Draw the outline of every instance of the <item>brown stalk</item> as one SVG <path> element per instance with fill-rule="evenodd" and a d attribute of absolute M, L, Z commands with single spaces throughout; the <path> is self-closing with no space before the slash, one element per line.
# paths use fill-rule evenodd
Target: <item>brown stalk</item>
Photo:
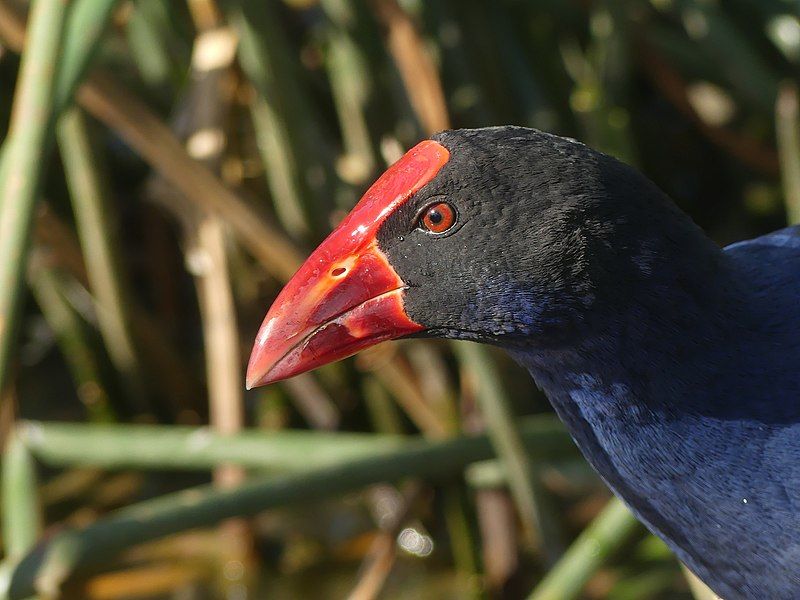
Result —
<path fill-rule="evenodd" d="M 25 33 L 25 25 L 14 9 L 4 3 L 0 3 L 0 35 L 3 39 L 4 44 L 18 54 L 24 45 Z"/>
<path fill-rule="evenodd" d="M 186 213 L 186 235 L 190 252 L 203 259 L 193 261 L 203 329 L 211 427 L 223 435 L 231 435 L 240 431 L 244 425 L 243 379 L 241 369 L 236 311 L 228 263 L 225 220 L 218 213 L 193 205 Z M 216 5 L 212 0 L 194 1 L 190 6 L 198 32 L 193 49 L 191 86 L 180 109 L 183 113 L 174 120 L 184 128 L 178 135 L 186 136 L 188 152 L 212 172 L 219 171 L 227 142 L 224 127 L 232 108 L 236 83 L 232 67 L 238 40 L 231 29 L 220 26 Z M 221 573 L 232 561 L 252 567 L 253 534 L 247 519 L 229 519 L 220 525 L 218 558 Z M 244 468 L 223 464 L 214 469 L 214 482 L 222 488 L 236 487 L 246 478 Z M 220 577 L 221 588 L 241 584 Z"/>
<path fill-rule="evenodd" d="M 486 580 L 486 584 L 489 589 L 500 592 L 519 566 L 519 559 L 517 549 L 517 540 L 514 534 L 517 527 L 514 512 L 514 506 L 507 491 L 500 489 L 482 489 L 476 491 L 476 505 Z"/>
<path fill-rule="evenodd" d="M 402 8 L 396 0 L 374 0 L 373 5 L 378 18 L 386 28 L 387 45 L 401 76 L 412 106 L 426 132 L 430 134 L 451 127 L 444 94 L 436 66 L 424 46 L 424 42 L 415 25 L 414 21 Z"/>
<path fill-rule="evenodd" d="M 269 273 L 281 280 L 287 280 L 298 268 L 302 259 L 300 253 L 290 240 L 262 218 L 240 198 L 226 187 L 211 171 L 190 157 L 178 139 L 162 121 L 155 116 L 149 108 L 105 74 L 95 72 L 77 93 L 78 100 L 85 109 L 114 130 L 172 185 L 194 204 L 224 219 L 236 232 L 243 243 Z"/>
<path fill-rule="evenodd" d="M 339 427 L 341 416 L 337 406 L 326 392 L 317 382 L 314 376 L 308 372 L 289 379 L 284 382 L 287 391 L 291 396 L 295 406 L 313 428 L 321 430 L 335 430 Z"/>
<path fill-rule="evenodd" d="M 71 590 L 75 595 L 70 597 L 79 597 L 88 600 L 117 600 L 123 598 L 164 596 L 168 597 L 176 591 L 193 583 L 206 579 L 208 575 L 202 564 L 190 563 L 186 561 L 170 561 L 170 564 L 158 564 L 144 565 L 96 576 L 80 586 L 81 590 Z"/>
<path fill-rule="evenodd" d="M 499 593 L 516 571 L 519 565 L 514 505 L 507 490 L 491 489 L 479 489 L 474 492 L 475 507 L 480 533 L 481 549 L 487 586 L 491 592 Z M 474 378 L 469 377 L 462 369 L 461 374 L 462 404 L 462 416 L 464 432 L 472 434 L 486 433 L 486 423 L 478 406 Z"/>
<path fill-rule="evenodd" d="M 377 364 L 372 368 L 373 374 L 390 392 L 400 406 L 421 432 L 434 439 L 441 439 L 449 435 L 446 427 L 415 384 L 413 374 L 403 362 L 396 357 L 391 357 L 384 362 Z M 383 350 L 379 350 L 361 354 L 356 363 L 363 369 L 370 368 L 376 356 L 381 354 Z"/>
<path fill-rule="evenodd" d="M 222 15 L 216 3 L 212 0 L 187 0 L 188 7 L 195 25 L 198 31 L 207 31 L 219 27 L 222 23 Z"/>
<path fill-rule="evenodd" d="M 414 504 L 419 497 L 423 489 L 421 484 L 415 482 L 408 485 L 403 494 L 402 502 L 387 519 L 380 532 L 373 541 L 362 566 L 358 582 L 348 596 L 348 600 L 372 600 L 378 597 L 393 567 L 396 557 L 396 539 L 402 526 L 408 518 Z"/>

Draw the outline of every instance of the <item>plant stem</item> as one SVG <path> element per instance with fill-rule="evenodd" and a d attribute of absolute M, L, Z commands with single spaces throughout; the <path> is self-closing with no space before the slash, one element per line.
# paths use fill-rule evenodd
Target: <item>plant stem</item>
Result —
<path fill-rule="evenodd" d="M 325 64 L 330 82 L 332 98 L 335 105 L 342 134 L 342 142 L 345 153 L 337 167 L 340 176 L 349 183 L 361 186 L 372 175 L 376 164 L 376 158 L 367 117 L 367 111 L 373 91 L 374 82 L 365 51 L 355 38 L 355 29 L 360 13 L 364 8 L 363 4 L 349 1 L 322 0 L 320 4 L 328 19 L 325 29 L 326 50 L 325 55 Z"/>
<path fill-rule="evenodd" d="M 220 490 L 210 486 L 202 486 L 133 505 L 87 527 L 57 534 L 43 547 L 19 561 L 5 562 L 0 571 L 0 597 L 12 600 L 26 597 L 35 591 L 54 595 L 63 581 L 77 568 L 100 563 L 133 545 L 189 529 L 208 526 L 230 517 L 252 515 L 271 508 L 311 501 L 342 494 L 372 484 L 391 481 L 410 476 L 425 478 L 449 478 L 459 473 L 467 464 L 493 456 L 491 444 L 485 436 L 455 438 L 444 441 L 415 441 L 386 452 L 369 452 L 358 457 L 293 473 L 249 481 L 234 489 Z M 536 459 L 554 459 L 574 450 L 572 442 L 552 420 L 528 419 L 520 427 L 529 454 Z M 168 454 L 163 447 L 157 452 L 147 451 L 162 461 Z M 317 448 L 322 433 L 315 433 L 310 446 Z M 124 444 L 129 435 L 117 435 L 113 440 Z M 230 447 L 235 436 L 225 439 L 224 444 Z"/>
<path fill-rule="evenodd" d="M 527 600 L 572 600 L 578 598 L 586 583 L 608 557 L 633 538 L 641 526 L 621 500 L 613 498 L 604 509 L 582 533 L 529 596 Z"/>
<path fill-rule="evenodd" d="M 53 90 L 68 3 L 61 0 L 38 0 L 33 4 L 30 20 L 30 28 L 22 58 L 7 141 L 8 147 L 3 156 L 4 167 L 0 167 L 0 292 L 0 392 L 5 388 L 9 375 L 17 328 L 20 319 L 23 287 L 34 208 L 46 165 L 50 117 L 53 105 Z"/>
<path fill-rule="evenodd" d="M 792 83 L 786 83 L 781 86 L 776 104 L 776 135 L 787 218 L 788 224 L 795 224 L 800 223 L 800 110 L 798 104 L 798 93 L 796 85 Z"/>
<path fill-rule="evenodd" d="M 53 467 L 80 465 L 85 467 L 94 466 L 115 469 L 210 469 L 221 463 L 228 463 L 250 468 L 285 470 L 301 470 L 353 459 L 367 455 L 392 453 L 412 443 L 418 443 L 420 438 L 378 434 L 312 432 L 302 431 L 278 431 L 266 436 L 261 431 L 247 430 L 228 436 L 218 434 L 208 429 L 176 426 L 79 424 L 26 421 L 19 427 L 19 434 L 36 458 Z M 574 449 L 568 436 L 555 418 L 546 415 L 522 419 L 521 427 L 527 446 L 538 454 L 545 450 L 548 456 L 574 456 Z M 552 451 L 544 449 L 545 442 L 556 444 Z"/>
<path fill-rule="evenodd" d="M 79 108 L 67 110 L 58 122 L 57 134 L 74 213 L 87 275 L 95 302 L 99 329 L 110 357 L 122 378 L 123 386 L 134 407 L 141 411 L 146 410 L 146 393 L 142 368 L 133 336 L 128 293 L 129 287 L 120 267 L 121 262 L 114 239 L 115 228 L 109 216 L 109 199 L 102 175 L 98 169 L 99 157 L 92 145 L 85 117 Z"/>
<path fill-rule="evenodd" d="M 74 0 L 67 18 L 61 59 L 55 82 L 52 122 L 71 105 L 76 91 L 97 49 L 115 8 L 119 4 L 119 0 Z"/>
<path fill-rule="evenodd" d="M 164 0 L 150 0 L 146 2 L 138 2 L 133 5 L 132 12 L 126 24 L 126 35 L 128 47 L 142 80 L 150 87 L 156 90 L 160 90 L 168 87 L 172 67 L 169 48 L 165 38 L 167 32 L 163 30 L 168 19 Z"/>
<path fill-rule="evenodd" d="M 11 434 L 8 440 L 2 458 L 2 511 L 3 539 L 6 556 L 13 557 L 22 556 L 32 548 L 38 538 L 41 527 L 37 489 L 36 466 L 30 452 L 17 434 Z"/>

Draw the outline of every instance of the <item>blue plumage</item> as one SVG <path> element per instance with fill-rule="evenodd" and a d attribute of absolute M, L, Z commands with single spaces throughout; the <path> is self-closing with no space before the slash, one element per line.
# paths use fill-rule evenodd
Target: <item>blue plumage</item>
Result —
<path fill-rule="evenodd" d="M 705 315 L 699 311 L 677 331 L 669 323 L 645 317 L 636 321 L 624 337 L 617 334 L 599 335 L 572 349 L 513 351 L 514 356 L 531 371 L 588 458 L 610 486 L 652 530 L 661 536 L 687 565 L 726 600 L 741 598 L 800 599 L 800 301 L 800 227 L 792 227 L 726 248 L 738 298 L 730 298 L 727 306 L 713 305 Z M 709 287 L 723 282 L 709 280 Z"/>

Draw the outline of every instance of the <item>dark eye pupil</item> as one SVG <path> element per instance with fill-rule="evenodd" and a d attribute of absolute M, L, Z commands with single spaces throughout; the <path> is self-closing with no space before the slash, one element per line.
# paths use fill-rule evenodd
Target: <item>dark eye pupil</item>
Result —
<path fill-rule="evenodd" d="M 437 225 L 441 223 L 444 218 L 441 212 L 436 209 L 431 209 L 428 214 L 428 218 L 433 225 Z"/>

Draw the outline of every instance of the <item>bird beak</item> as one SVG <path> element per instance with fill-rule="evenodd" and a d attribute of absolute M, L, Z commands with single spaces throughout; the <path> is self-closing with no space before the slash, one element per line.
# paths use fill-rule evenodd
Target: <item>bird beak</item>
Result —
<path fill-rule="evenodd" d="M 377 244 L 377 232 L 387 217 L 434 177 L 449 158 L 449 152 L 438 143 L 428 140 L 416 145 L 374 183 L 347 217 L 311 255 L 282 290 L 269 310 L 257 335 L 248 366 L 246 380 L 248 389 L 287 378 L 353 354 L 377 343 L 421 331 L 424 327 L 408 317 L 403 307 L 403 297 L 406 286 Z"/>

